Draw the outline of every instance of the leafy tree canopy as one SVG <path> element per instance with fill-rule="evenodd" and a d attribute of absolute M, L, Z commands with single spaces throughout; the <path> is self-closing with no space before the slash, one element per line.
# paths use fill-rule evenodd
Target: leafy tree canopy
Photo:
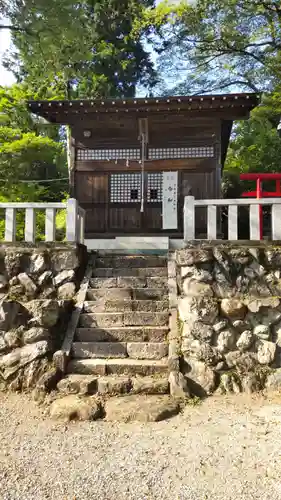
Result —
<path fill-rule="evenodd" d="M 34 201 L 34 195 L 38 199 L 49 199 L 60 194 L 66 188 L 67 182 L 62 183 L 59 179 L 67 176 L 67 172 L 63 144 L 59 140 L 59 132 L 57 127 L 46 125 L 29 113 L 26 104 L 29 95 L 23 85 L 15 85 L 9 88 L 0 87 L 0 187 L 2 196 L 10 196 L 10 200 L 19 196 L 29 196 L 30 201 Z M 46 182 L 38 184 L 26 181 L 41 180 L 46 180 L 50 178 L 58 178 L 58 183 L 55 188 Z"/>
<path fill-rule="evenodd" d="M 162 30 L 162 38 L 156 48 L 163 55 L 160 59 L 160 66 L 163 71 L 168 71 L 173 78 L 177 82 L 174 86 L 179 93 L 196 93 L 234 90 L 238 88 L 243 90 L 262 91 L 272 91 L 280 85 L 281 75 L 281 7 L 280 0 L 189 0 L 170 7 L 170 11 Z"/>
<path fill-rule="evenodd" d="M 12 41 L 17 51 L 6 62 L 6 67 L 13 71 L 19 81 L 23 81 L 32 89 L 34 98 L 103 97 L 131 97 L 135 95 L 136 85 L 140 83 L 148 88 L 154 84 L 156 77 L 150 57 L 141 42 L 146 28 L 141 29 L 136 37 L 133 27 L 136 20 L 145 16 L 146 10 L 153 8 L 154 0 L 82 0 L 78 2 L 71 0 L 12 0 L 6 3 L 6 12 L 14 28 L 12 32 Z"/>

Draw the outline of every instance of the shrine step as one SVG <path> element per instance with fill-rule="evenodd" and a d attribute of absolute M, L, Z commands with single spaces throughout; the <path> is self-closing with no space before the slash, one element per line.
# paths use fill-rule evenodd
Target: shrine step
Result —
<path fill-rule="evenodd" d="M 153 300 L 111 300 L 107 299 L 101 300 L 96 301 L 86 301 L 84 304 L 84 312 L 88 313 L 109 312 L 124 312 L 129 311 L 152 312 L 164 312 L 169 310 L 169 304 L 168 300 L 164 301 L 164 300 L 157 301 Z"/>
<path fill-rule="evenodd" d="M 154 376 L 144 376 L 130 377 L 127 375 L 119 375 L 103 376 L 76 374 L 70 374 L 60 381 L 57 386 L 58 390 L 63 394 L 80 394 L 87 395 L 99 394 L 104 395 L 124 394 L 128 393 L 133 394 L 165 394 L 169 392 L 169 384 L 167 378 L 159 375 Z"/>
<path fill-rule="evenodd" d="M 164 300 L 168 299 L 167 291 L 157 288 L 99 288 L 95 289 L 89 289 L 87 293 L 87 301 L 93 301 L 102 299 L 115 300 L 122 300 L 120 299 L 129 300 L 127 299 L 136 300 Z"/>
<path fill-rule="evenodd" d="M 162 343 L 128 342 L 74 342 L 72 346 L 72 358 L 79 358 L 87 359 L 94 358 L 124 358 L 129 357 L 134 359 L 149 360 L 157 360 L 168 357 L 168 344 L 163 342 Z"/>
<path fill-rule="evenodd" d="M 105 328 L 109 327 L 146 326 L 167 326 L 169 321 L 169 312 L 136 312 L 124 312 L 88 313 L 82 313 L 79 322 L 79 326 L 86 327 L 98 327 Z"/>
<path fill-rule="evenodd" d="M 144 326 L 142 327 L 122 327 L 100 328 L 77 328 L 75 336 L 75 340 L 79 342 L 163 342 L 168 338 L 169 328 L 164 326 L 160 327 L 152 326 Z"/>
<path fill-rule="evenodd" d="M 146 376 L 161 373 L 167 374 L 168 368 L 167 359 L 155 360 L 140 360 L 128 358 L 122 359 L 73 359 L 67 364 L 67 373 L 102 375 L 120 374 L 133 375 L 139 375 Z"/>
<path fill-rule="evenodd" d="M 167 276 L 154 276 L 152 277 L 106 277 L 98 277 L 90 279 L 90 287 L 94 289 L 105 288 L 159 288 L 167 290 Z"/>
<path fill-rule="evenodd" d="M 95 261 L 95 268 L 134 268 L 153 267 L 151 268 L 159 267 L 163 267 L 167 266 L 167 258 L 163 256 L 143 255 L 120 255 L 117 254 L 113 255 L 99 256 Z"/>
<path fill-rule="evenodd" d="M 154 267 L 156 268 L 149 267 L 137 268 L 133 267 L 123 268 L 97 268 L 93 269 L 92 277 L 144 277 L 163 276 L 167 276 L 167 266 L 165 267 Z"/>

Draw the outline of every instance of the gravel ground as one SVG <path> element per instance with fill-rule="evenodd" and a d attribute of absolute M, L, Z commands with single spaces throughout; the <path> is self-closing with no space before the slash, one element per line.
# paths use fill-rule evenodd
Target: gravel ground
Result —
<path fill-rule="evenodd" d="M 95 422 L 73 423 L 67 425 L 50 421 L 42 409 L 24 395 L 0 395 L 0 500 L 145 500 L 204 500 L 208 499 L 217 500 L 281 500 L 281 396 L 275 395 L 266 398 L 241 395 L 227 398 L 210 398 L 196 407 L 188 406 L 182 414 L 168 421 L 152 424 Z"/>

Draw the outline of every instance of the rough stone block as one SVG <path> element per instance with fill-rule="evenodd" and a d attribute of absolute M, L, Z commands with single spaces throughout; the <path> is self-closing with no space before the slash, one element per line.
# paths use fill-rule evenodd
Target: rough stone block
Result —
<path fill-rule="evenodd" d="M 177 371 L 171 371 L 169 375 L 169 381 L 170 395 L 175 398 L 186 398 L 190 396 L 190 392 L 187 381 L 183 374 Z"/>
<path fill-rule="evenodd" d="M 56 286 L 60 286 L 73 280 L 75 275 L 75 271 L 73 270 L 66 270 L 62 271 L 54 277 L 53 281 Z"/>
<path fill-rule="evenodd" d="M 32 343 L 44 340 L 49 341 L 50 339 L 50 334 L 49 330 L 41 327 L 33 327 L 23 333 L 22 340 L 24 344 L 32 344 Z"/>
<path fill-rule="evenodd" d="M 67 365 L 67 373 L 72 374 L 99 375 L 106 375 L 106 359 L 96 361 L 95 359 L 72 359 Z"/>
<path fill-rule="evenodd" d="M 182 287 L 184 295 L 188 297 L 201 297 L 199 296 L 208 297 L 213 297 L 214 293 L 212 288 L 211 285 L 205 283 L 197 282 L 192 278 L 187 277 L 189 278 L 185 278 Z"/>
<path fill-rule="evenodd" d="M 203 397 L 210 394 L 215 390 L 216 386 L 216 375 L 213 369 L 212 369 L 203 362 L 194 360 L 190 358 L 185 359 L 188 368 L 185 375 L 186 377 L 188 386 L 192 394 L 197 395 L 195 396 Z"/>
<path fill-rule="evenodd" d="M 134 277 L 118 277 L 117 280 L 117 287 L 124 288 L 143 288 L 151 285 L 147 285 L 147 283 L 146 278 Z"/>
<path fill-rule="evenodd" d="M 51 405 L 50 410 L 50 416 L 52 419 L 68 421 L 73 420 L 95 420 L 101 416 L 101 411 L 100 404 L 92 398 L 80 398 L 75 395 L 70 395 L 63 398 L 55 400 Z"/>
<path fill-rule="evenodd" d="M 74 342 L 72 346 L 72 356 L 75 358 L 123 358 L 127 356 L 126 343 L 116 342 Z"/>
<path fill-rule="evenodd" d="M 2 373 L 2 376 L 5 380 L 16 372 L 22 367 L 30 363 L 36 359 L 42 357 L 47 354 L 48 350 L 48 343 L 45 341 L 41 341 L 36 343 L 24 346 L 24 347 L 15 349 L 9 353 L 1 357 L 0 358 L 0 369 Z"/>
<path fill-rule="evenodd" d="M 244 351 L 245 351 L 250 348 L 253 343 L 254 339 L 254 337 L 253 333 L 249 330 L 245 330 L 240 336 L 238 339 L 236 344 L 239 350 Z"/>
<path fill-rule="evenodd" d="M 47 300 L 34 300 L 24 304 L 26 308 L 33 317 L 31 321 L 39 326 L 46 327 L 50 327 L 55 326 L 59 318 L 60 308 L 59 304 L 57 300 L 45 299 Z"/>
<path fill-rule="evenodd" d="M 29 264 L 29 268 L 28 272 L 31 274 L 38 274 L 43 273 L 44 270 L 45 272 L 46 266 L 45 256 L 44 253 L 39 253 L 41 254 L 34 253 L 36 254 L 31 255 Z"/>
<path fill-rule="evenodd" d="M 82 313 L 80 319 L 80 326 L 85 327 L 98 327 L 102 328 L 124 326 L 124 313 Z"/>
<path fill-rule="evenodd" d="M 112 327 L 110 328 L 78 328 L 76 331 L 76 340 L 82 342 L 146 342 L 162 342 L 167 339 L 168 331 L 168 327 L 133 327 Z"/>
<path fill-rule="evenodd" d="M 223 299 L 221 302 L 221 310 L 223 315 L 230 319 L 235 320 L 242 320 L 244 319 L 247 312 L 247 308 L 246 307 L 240 300 L 236 299 Z"/>
<path fill-rule="evenodd" d="M 97 380 L 97 392 L 100 394 L 122 394 L 127 393 L 130 391 L 131 387 L 131 382 L 130 378 L 126 377 L 113 377 L 108 376 L 106 377 L 99 377 Z"/>
<path fill-rule="evenodd" d="M 236 342 L 236 334 L 235 330 L 229 330 L 222 331 L 218 336 L 216 345 L 219 352 L 221 353 L 225 353 L 235 348 Z"/>
<path fill-rule="evenodd" d="M 132 421 L 147 422 L 153 422 L 160 421 L 175 415 L 179 412 L 180 407 L 176 401 L 167 396 L 135 396 L 132 395 L 121 398 L 113 398 L 107 401 L 105 408 L 106 419 L 112 421 L 117 421 L 128 422 Z"/>
<path fill-rule="evenodd" d="M 138 360 L 127 358 L 122 359 L 76 359 L 72 360 L 68 363 L 67 370 L 68 373 L 90 374 L 95 375 L 126 375 L 130 376 L 139 375 L 144 376 L 149 375 L 153 375 L 157 373 L 167 373 L 167 364 L 166 360 Z"/>
<path fill-rule="evenodd" d="M 169 391 L 169 386 L 168 379 L 163 377 L 138 377 L 136 378 L 132 378 L 132 392 L 136 394 L 167 394 Z"/>
<path fill-rule="evenodd" d="M 75 284 L 71 282 L 64 284 L 58 288 L 58 299 L 70 300 L 74 297 L 76 290 Z"/>
<path fill-rule="evenodd" d="M 256 345 L 257 349 L 257 359 L 260 364 L 266 365 L 270 364 L 274 361 L 276 350 L 276 344 L 272 342 L 269 342 L 265 340 L 259 340 Z"/>
<path fill-rule="evenodd" d="M 266 385 L 265 385 L 268 390 L 274 390 L 279 391 L 281 387 L 281 368 L 280 368 L 273 370 L 268 376 L 266 381 Z"/>
<path fill-rule="evenodd" d="M 135 342 L 127 344 L 127 350 L 129 358 L 140 359 L 160 359 L 165 358 L 168 354 L 168 344 L 162 343 L 150 343 Z"/>
<path fill-rule="evenodd" d="M 181 249 L 177 251 L 176 252 L 176 259 L 177 263 L 181 266 L 183 265 L 190 266 L 196 264 L 204 263 L 213 260 L 213 254 L 211 249 L 205 249 L 207 250 L 199 249 Z"/>
<path fill-rule="evenodd" d="M 99 288 L 101 289 L 89 289 L 87 292 L 87 300 L 90 301 L 95 301 L 100 302 L 98 301 L 113 300 L 131 300 L 132 298 L 132 292 L 130 289 L 112 288 L 104 288 L 106 289 Z"/>
<path fill-rule="evenodd" d="M 185 297 L 179 300 L 179 312 L 181 320 L 188 323 L 191 326 L 193 322 L 198 321 L 212 325 L 216 320 L 218 316 L 219 312 L 218 304 L 215 298 L 208 297 Z"/>
<path fill-rule="evenodd" d="M 64 394 L 83 394 L 83 395 L 87 394 L 91 395 L 97 392 L 97 377 L 89 375 L 72 374 L 60 380 L 57 386 L 58 391 Z"/>
<path fill-rule="evenodd" d="M 37 290 L 37 286 L 29 276 L 25 273 L 21 273 L 18 275 L 18 279 L 20 283 L 24 288 L 26 293 L 29 297 L 34 297 L 36 294 Z"/>
<path fill-rule="evenodd" d="M 92 278 L 90 281 L 90 287 L 94 288 L 92 289 L 96 289 L 103 288 L 101 289 L 112 288 L 116 288 L 117 286 L 117 278 Z"/>
<path fill-rule="evenodd" d="M 129 359 L 122 359 L 108 360 L 106 363 L 106 370 L 107 374 L 115 374 L 138 375 L 144 376 L 149 375 L 153 375 L 157 373 L 167 373 L 167 364 L 166 360 L 140 360 L 128 358 Z"/>
<path fill-rule="evenodd" d="M 163 290 L 156 288 L 139 288 L 141 289 L 136 289 L 132 290 L 132 298 L 135 300 L 154 300 L 158 301 L 163 300 L 167 300 L 167 294 L 168 290 L 167 289 Z"/>
<path fill-rule="evenodd" d="M 136 312 L 128 313 L 124 312 L 124 325 L 129 326 L 161 326 L 168 325 L 169 319 L 169 313 L 162 313 L 158 312 L 156 313 Z"/>
<path fill-rule="evenodd" d="M 71 249 L 69 250 L 58 250 L 54 251 L 51 255 L 51 262 L 52 270 L 58 273 L 62 271 L 69 270 L 74 270 L 78 268 L 80 264 L 79 260 L 78 251 L 77 249 Z"/>
<path fill-rule="evenodd" d="M 149 277 L 146 279 L 148 288 L 162 288 L 166 289 L 168 285 L 168 278 L 159 276 L 160 277 Z"/>

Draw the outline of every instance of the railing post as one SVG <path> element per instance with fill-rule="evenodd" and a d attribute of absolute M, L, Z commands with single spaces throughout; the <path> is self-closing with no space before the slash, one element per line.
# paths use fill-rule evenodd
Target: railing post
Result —
<path fill-rule="evenodd" d="M 66 227 L 66 240 L 70 242 L 77 242 L 78 236 L 78 204 L 77 200 L 73 198 L 69 198 L 67 202 L 67 206 Z"/>
<path fill-rule="evenodd" d="M 184 241 L 193 240 L 195 239 L 195 200 L 194 196 L 186 196 L 184 202 Z"/>
<path fill-rule="evenodd" d="M 35 242 L 36 228 L 36 218 L 35 209 L 33 208 L 26 208 L 25 213 L 25 241 L 28 242 L 33 243 Z"/>
<path fill-rule="evenodd" d="M 229 205 L 228 208 L 228 240 L 233 241 L 231 240 L 236 241 L 238 238 L 238 206 L 236 205 Z"/>
<path fill-rule="evenodd" d="M 273 204 L 272 207 L 272 240 L 281 240 L 281 204 Z"/>
<path fill-rule="evenodd" d="M 85 228 L 85 211 L 81 211 L 80 226 L 80 243 L 83 244 L 84 244 Z"/>
<path fill-rule="evenodd" d="M 16 210 L 13 208 L 6 208 L 5 211 L 5 241 L 10 242 L 14 242 L 16 239 Z"/>
<path fill-rule="evenodd" d="M 207 210 L 207 236 L 208 240 L 215 240 L 217 237 L 217 207 L 214 205 L 208 205 Z"/>
<path fill-rule="evenodd" d="M 56 231 L 55 219 L 56 215 L 56 210 L 52 208 L 47 208 L 45 211 L 45 241 L 47 242 L 51 242 L 55 241 Z"/>
<path fill-rule="evenodd" d="M 260 240 L 260 205 L 258 204 L 256 205 L 250 204 L 250 240 Z"/>

